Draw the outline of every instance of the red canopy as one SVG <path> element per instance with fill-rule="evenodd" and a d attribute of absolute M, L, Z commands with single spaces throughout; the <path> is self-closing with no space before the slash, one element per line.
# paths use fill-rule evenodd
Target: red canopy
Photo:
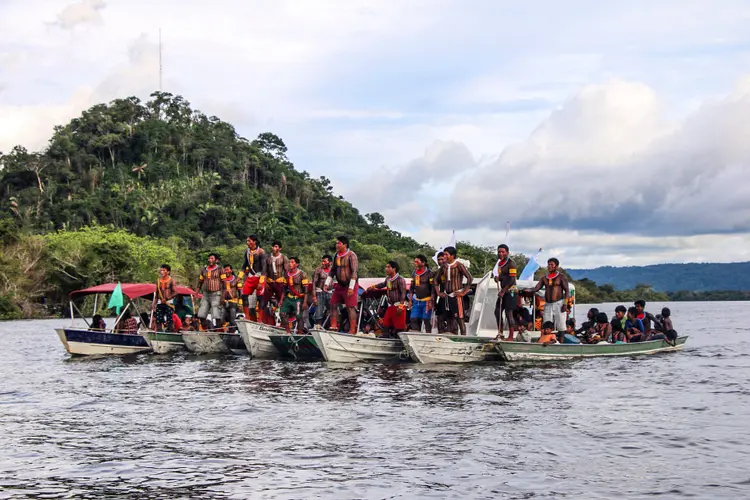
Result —
<path fill-rule="evenodd" d="M 154 294 L 156 290 L 156 284 L 132 283 L 121 283 L 121 290 L 124 295 L 131 299 L 142 297 Z M 117 285 L 116 283 L 109 283 L 71 292 L 70 294 L 71 298 L 75 296 L 97 294 L 107 294 L 113 292 Z M 178 295 L 192 295 L 199 298 L 203 295 L 194 292 L 189 288 L 182 286 L 176 286 L 176 291 Z"/>

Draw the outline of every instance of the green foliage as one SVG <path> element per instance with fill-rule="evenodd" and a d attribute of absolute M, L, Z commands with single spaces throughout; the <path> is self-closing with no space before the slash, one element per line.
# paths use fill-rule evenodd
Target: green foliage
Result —
<path fill-rule="evenodd" d="M 687 291 L 669 292 L 668 295 L 670 300 L 677 301 L 746 301 L 750 300 L 750 292 L 746 292 L 729 290 L 723 291 L 715 291 L 697 292 Z"/>
<path fill-rule="evenodd" d="M 23 317 L 23 313 L 19 306 L 15 302 L 13 294 L 7 294 L 3 295 L 0 295 L 0 320 L 8 320 L 19 319 Z"/>
<path fill-rule="evenodd" d="M 650 285 L 646 284 L 640 284 L 633 289 L 620 291 L 616 290 L 610 285 L 605 285 L 599 286 L 591 280 L 585 278 L 575 282 L 576 290 L 576 302 L 592 304 L 608 302 L 620 302 L 632 304 L 635 300 L 642 299 L 648 302 L 660 301 L 669 301 L 670 299 L 668 295 L 662 292 L 654 291 Z"/>
<path fill-rule="evenodd" d="M 77 231 L 62 231 L 48 234 L 43 237 L 46 245 L 47 261 L 50 273 L 47 281 L 58 290 L 69 291 L 108 282 L 154 282 L 157 278 L 159 266 L 164 263 L 170 264 L 175 278 L 185 280 L 189 278 L 186 272 L 193 271 L 182 259 L 192 257 L 184 248 L 166 245 L 149 237 L 140 237 L 126 231 L 107 227 L 83 227 Z"/>

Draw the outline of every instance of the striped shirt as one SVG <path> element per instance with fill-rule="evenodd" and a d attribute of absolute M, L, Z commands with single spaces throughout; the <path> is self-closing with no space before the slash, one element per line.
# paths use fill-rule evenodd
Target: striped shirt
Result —
<path fill-rule="evenodd" d="M 310 292 L 310 283 L 304 271 L 298 269 L 295 274 L 287 273 L 286 283 L 287 293 L 297 298 L 302 298 Z"/>
<path fill-rule="evenodd" d="M 229 302 L 238 302 L 239 296 L 239 292 L 237 288 L 237 284 L 238 280 L 237 276 L 233 275 L 229 276 L 222 274 L 221 277 L 223 286 L 223 290 L 222 297 L 224 301 Z"/>
<path fill-rule="evenodd" d="M 463 264 L 455 260 L 452 265 L 446 262 L 437 272 L 435 278 L 436 281 L 444 280 L 445 292 L 447 294 L 454 293 L 465 289 L 468 291 L 473 279 L 469 272 Z M 463 283 L 465 277 L 467 283 Z"/>
<path fill-rule="evenodd" d="M 418 299 L 425 299 L 432 296 L 433 282 L 434 284 L 433 273 L 429 268 L 425 267 L 422 273 L 418 274 L 416 270 L 411 275 L 412 278 L 411 287 L 412 296 Z"/>
<path fill-rule="evenodd" d="M 269 255 L 265 258 L 266 264 L 265 275 L 268 280 L 276 282 L 286 282 L 286 275 L 289 269 L 289 262 L 287 257 L 280 253 L 277 256 Z"/>
<path fill-rule="evenodd" d="M 385 281 L 375 285 L 375 288 L 380 290 L 385 289 L 387 298 L 390 305 L 396 305 L 405 302 L 406 298 L 406 281 L 397 273 L 391 278 L 387 277 Z"/>
<path fill-rule="evenodd" d="M 221 283 L 221 269 L 215 264 L 211 269 L 207 266 L 203 268 L 199 277 L 199 289 L 204 288 L 207 293 L 219 292 L 222 288 Z"/>
<path fill-rule="evenodd" d="M 331 273 L 332 268 L 330 265 L 327 269 L 320 265 L 314 272 L 313 276 L 312 285 L 316 291 L 322 290 L 324 286 L 326 281 Z"/>
<path fill-rule="evenodd" d="M 254 250 L 248 249 L 246 250 L 242 267 L 239 273 L 239 279 L 243 279 L 247 275 L 249 276 L 262 275 L 265 270 L 265 264 L 266 254 L 262 248 L 259 247 Z"/>
<path fill-rule="evenodd" d="M 348 286 L 349 288 L 353 288 L 353 284 L 358 280 L 358 259 L 356 254 L 350 250 L 348 250 L 343 254 L 337 253 L 334 257 L 334 263 L 331 274 L 340 286 Z"/>

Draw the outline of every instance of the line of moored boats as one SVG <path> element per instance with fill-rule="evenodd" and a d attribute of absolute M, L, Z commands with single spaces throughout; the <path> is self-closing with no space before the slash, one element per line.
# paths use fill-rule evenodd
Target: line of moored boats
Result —
<path fill-rule="evenodd" d="M 237 319 L 238 332 L 206 331 L 159 332 L 142 328 L 135 333 L 122 333 L 70 326 L 56 330 L 68 353 L 77 355 L 124 354 L 146 352 L 161 354 L 184 350 L 198 354 L 219 353 L 248 354 L 257 359 L 285 359 L 305 361 L 323 360 L 331 362 L 388 361 L 412 361 L 420 363 L 464 363 L 502 361 L 569 359 L 600 356 L 629 356 L 679 350 L 684 346 L 688 336 L 678 337 L 673 343 L 663 339 L 644 342 L 583 344 L 551 343 L 538 343 L 540 332 L 528 331 L 514 341 L 497 340 L 497 326 L 494 314 L 496 295 L 492 278 L 488 273 L 476 286 L 466 335 L 432 334 L 411 331 L 398 333 L 398 338 L 381 338 L 368 333 L 350 334 L 315 328 L 307 335 L 286 333 L 285 329 L 243 319 Z M 124 284 L 122 290 L 136 308 L 137 299 L 153 297 L 156 285 L 142 284 Z M 113 293 L 115 284 L 106 284 L 71 293 L 71 318 L 76 307 L 72 298 L 88 295 Z"/>

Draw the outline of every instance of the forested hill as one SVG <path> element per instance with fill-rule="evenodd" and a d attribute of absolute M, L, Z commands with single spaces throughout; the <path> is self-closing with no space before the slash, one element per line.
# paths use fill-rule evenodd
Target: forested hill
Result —
<path fill-rule="evenodd" d="M 663 264 L 644 266 L 616 267 L 601 267 L 593 269 L 568 269 L 569 274 L 575 279 L 587 278 L 601 285 L 608 284 L 612 285 L 617 289 L 629 289 L 641 284 L 649 284 L 655 290 L 665 292 L 687 291 L 694 292 L 727 291 L 750 291 L 750 281 L 745 278 L 750 275 L 750 262 L 738 263 L 701 263 L 679 264 Z"/>
<path fill-rule="evenodd" d="M 257 232 L 263 240 L 279 239 L 287 243 L 328 241 L 337 233 L 347 233 L 362 243 L 379 243 L 389 250 L 412 250 L 420 245 L 384 227 L 382 217 L 372 216 L 368 222 L 352 205 L 334 194 L 331 182 L 324 177 L 312 178 L 307 172 L 296 170 L 286 156 L 287 149 L 282 139 L 271 133 L 263 133 L 253 141 L 240 137 L 231 124 L 192 109 L 182 97 L 156 92 L 146 104 L 134 97 L 94 106 L 66 125 L 56 127 L 47 149 L 40 153 L 31 153 L 18 146 L 0 158 L 4 166 L 0 180 L 0 193 L 12 212 L 5 214 L 5 228 L 10 223 L 39 232 L 73 230 L 92 225 L 109 225 L 127 230 L 137 235 L 164 238 L 176 236 L 194 248 L 209 248 L 215 245 L 232 245 L 243 242 L 249 232 Z"/>
<path fill-rule="evenodd" d="M 94 106 L 69 123 L 56 127 L 47 147 L 37 153 L 18 146 L 0 156 L 0 318 L 19 314 L 14 303 L 25 309 L 41 302 L 62 302 L 69 291 L 108 281 L 152 281 L 161 262 L 171 263 L 178 282 L 194 286 L 199 265 L 210 251 L 219 252 L 224 263 L 240 265 L 247 235 L 257 233 L 266 249 L 276 238 L 282 242 L 285 254 L 301 257 L 304 270 L 313 271 L 323 253 L 332 253 L 337 234 L 347 234 L 359 256 L 362 276 L 381 276 L 386 262 L 393 258 L 406 268 L 418 252 L 431 255 L 434 250 L 389 228 L 380 214 L 363 214 L 337 194 L 329 179 L 296 168 L 287 158 L 287 148 L 282 139 L 267 132 L 250 141 L 240 136 L 231 124 L 195 110 L 181 97 L 157 91 L 146 103 L 133 96 Z M 472 260 L 472 272 L 479 275 L 494 265 L 494 250 L 460 244 L 461 256 Z M 2 315 L 11 308 L 15 313 Z"/>

